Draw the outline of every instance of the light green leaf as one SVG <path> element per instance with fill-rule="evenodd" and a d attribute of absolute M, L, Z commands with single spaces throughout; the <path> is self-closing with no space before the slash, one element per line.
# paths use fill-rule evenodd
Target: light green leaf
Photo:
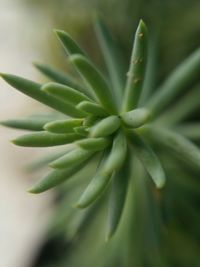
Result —
<path fill-rule="evenodd" d="M 99 105 L 100 104 L 93 103 L 89 101 L 84 101 L 80 103 L 76 106 L 76 108 L 81 110 L 86 113 L 91 114 L 98 117 L 104 117 L 108 115 L 109 114 L 105 111 L 106 110 Z"/>
<path fill-rule="evenodd" d="M 119 171 L 115 172 L 112 178 L 112 186 L 110 195 L 109 200 L 108 217 L 107 221 L 106 240 L 109 240 L 115 233 L 119 224 L 122 214 L 125 202 L 127 190 L 128 189 L 129 167 L 129 160 L 127 157 L 126 161 L 123 166 Z"/>
<path fill-rule="evenodd" d="M 94 151 L 104 150 L 110 143 L 110 139 L 106 138 L 85 138 L 87 139 L 80 140 L 76 142 L 77 145 L 84 149 Z"/>
<path fill-rule="evenodd" d="M 83 121 L 83 119 L 68 119 L 66 120 L 60 120 L 52 121 L 50 122 L 45 124 L 44 127 L 45 130 L 54 133 L 73 133 L 74 131 L 74 127 L 77 127 L 82 125 Z"/>
<path fill-rule="evenodd" d="M 1 125 L 6 126 L 12 128 L 20 129 L 25 130 L 38 131 L 42 131 L 45 124 L 52 120 L 50 118 L 46 118 L 40 117 L 36 118 L 26 117 L 28 118 L 18 119 L 13 119 L 9 120 L 1 121 L 0 122 Z"/>
<path fill-rule="evenodd" d="M 198 79 L 199 79 L 200 71 L 200 49 L 198 49 L 183 62 L 180 66 L 176 68 L 156 92 L 147 104 L 147 106 L 153 114 L 155 116 L 160 113 L 160 111 L 164 109 L 175 97 L 181 93 L 183 93 L 192 83 Z"/>
<path fill-rule="evenodd" d="M 119 104 L 120 104 L 122 100 L 123 92 L 122 90 L 124 85 L 124 76 L 125 72 L 122 67 L 122 61 L 120 57 L 116 42 L 111 34 L 109 30 L 99 16 L 95 16 L 95 29 L 98 40 L 101 47 L 101 51 L 102 51 L 107 68 L 108 69 L 113 88 L 114 94 L 117 98 L 118 105 Z"/>
<path fill-rule="evenodd" d="M 44 84 L 41 89 L 41 90 L 58 99 L 68 103 L 68 102 L 73 104 L 75 105 L 82 101 L 87 100 L 87 101 L 90 100 L 87 96 L 80 92 L 68 86 L 55 83 L 51 82 L 51 83 Z"/>
<path fill-rule="evenodd" d="M 169 126 L 174 125 L 181 121 L 182 121 L 199 109 L 200 109 L 200 85 L 198 84 L 194 89 L 190 91 L 185 95 L 178 100 L 176 102 L 173 106 L 168 109 L 165 113 L 158 117 L 157 121 L 155 122 L 164 125 L 162 126 L 171 125 Z"/>
<path fill-rule="evenodd" d="M 60 30 L 54 30 L 58 38 L 61 42 L 64 48 L 67 53 L 67 54 L 71 55 L 72 54 L 83 54 L 83 55 L 85 54 L 78 44 L 76 42 L 69 34 L 64 31 Z"/>
<path fill-rule="evenodd" d="M 122 120 L 127 126 L 135 128 L 141 127 L 143 125 L 149 120 L 150 116 L 150 114 L 148 110 L 143 108 L 139 108 L 128 112 L 124 113 L 120 116 Z"/>
<path fill-rule="evenodd" d="M 164 186 L 166 178 L 165 179 L 165 174 L 161 164 L 160 161 L 157 156 L 151 148 L 151 147 L 144 142 L 138 135 L 134 134 L 132 134 L 132 137 L 130 134 L 129 138 L 134 149 L 134 151 L 136 155 L 139 159 L 143 165 L 146 170 L 149 174 L 155 184 L 157 188 L 161 188 Z"/>
<path fill-rule="evenodd" d="M 113 115 L 103 119 L 98 122 L 90 129 L 90 133 L 91 137 L 102 137 L 107 136 L 115 132 L 120 126 L 120 119 L 116 116 Z"/>
<path fill-rule="evenodd" d="M 81 148 L 75 148 L 75 149 L 71 151 L 65 155 L 61 157 L 49 164 L 52 168 L 59 168 L 57 169 L 63 168 L 76 166 L 86 160 L 91 157 L 94 153 L 93 151 L 89 151 Z"/>
<path fill-rule="evenodd" d="M 161 145 L 173 153 L 181 160 L 192 166 L 193 168 L 200 169 L 200 150 L 197 146 L 187 139 L 181 135 L 172 131 L 162 128 L 155 127 L 151 126 L 145 126 L 143 130 L 143 134 L 152 141 Z"/>
<path fill-rule="evenodd" d="M 19 137 L 12 141 L 15 144 L 19 146 L 32 147 L 46 147 L 62 145 L 66 144 L 71 143 L 76 140 L 81 139 L 81 136 L 77 134 L 74 133 L 70 134 L 55 134 L 44 131 L 39 132 L 30 134 L 23 135 Z"/>
<path fill-rule="evenodd" d="M 146 65 L 147 59 L 147 47 L 148 49 L 147 42 L 147 30 L 146 26 L 142 20 L 141 20 L 138 26 L 135 36 L 131 58 L 129 69 L 127 76 L 128 76 L 126 84 L 122 110 L 124 112 L 129 111 L 137 107 L 138 103 L 142 90 L 143 83 L 145 78 Z"/>
<path fill-rule="evenodd" d="M 42 103 L 67 115 L 75 117 L 83 117 L 84 113 L 79 110 L 78 110 L 72 105 L 65 102 L 59 100 L 47 94 L 41 90 L 41 85 L 37 83 L 31 81 L 14 75 L 6 74 L 1 74 L 2 78 L 9 84 L 21 92 L 33 98 Z"/>
<path fill-rule="evenodd" d="M 109 182 L 111 178 L 112 173 L 117 171 L 122 165 L 124 161 L 126 156 L 127 148 L 126 139 L 123 133 L 119 132 L 115 138 L 113 144 L 111 151 L 108 155 L 104 157 L 97 171 L 97 173 L 89 184 L 85 191 L 83 193 L 78 202 L 76 206 L 80 208 L 84 208 L 88 206 L 94 202 L 102 193 L 105 189 Z"/>
<path fill-rule="evenodd" d="M 91 90 L 91 94 L 95 96 L 96 100 L 100 102 L 103 107 L 109 112 L 113 114 L 116 114 L 116 109 L 115 105 L 113 101 L 113 97 L 107 83 L 100 72 L 96 69 L 96 68 L 87 58 L 82 55 L 75 54 L 77 55 L 74 55 L 70 56 L 70 60 L 75 66 L 82 77 L 87 83 L 89 86 Z"/>
<path fill-rule="evenodd" d="M 47 65 L 40 63 L 36 62 L 38 63 L 33 63 L 36 68 L 43 74 L 52 80 L 58 83 L 66 85 L 76 89 L 82 92 L 83 92 L 86 90 L 83 88 L 72 79 L 69 75 L 62 72 L 61 71 Z"/>
<path fill-rule="evenodd" d="M 54 187 L 64 182 L 69 179 L 76 173 L 82 169 L 84 167 L 85 163 L 83 163 L 78 166 L 73 167 L 61 170 L 54 170 L 52 171 L 43 178 L 31 188 L 28 191 L 28 192 L 36 194 L 41 193 Z"/>

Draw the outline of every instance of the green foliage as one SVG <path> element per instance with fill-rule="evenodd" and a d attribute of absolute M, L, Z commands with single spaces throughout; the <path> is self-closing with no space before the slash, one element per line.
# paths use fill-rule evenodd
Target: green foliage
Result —
<path fill-rule="evenodd" d="M 55 31 L 69 57 L 70 61 L 80 75 L 84 84 L 80 84 L 62 73 L 45 65 L 35 65 L 39 70 L 54 81 L 43 85 L 9 74 L 1 74 L 3 79 L 18 90 L 63 114 L 63 119 L 53 117 L 46 118 L 42 115 L 37 117 L 1 122 L 5 126 L 22 129 L 37 131 L 17 138 L 13 141 L 16 145 L 29 147 L 68 146 L 72 143 L 73 147 L 65 152 L 58 153 L 46 158 L 42 162 L 50 167 L 51 171 L 28 191 L 32 193 L 40 193 L 58 185 L 62 196 L 61 205 L 62 209 L 57 214 L 53 229 L 65 235 L 68 230 L 67 238 L 75 243 L 77 254 L 75 258 L 73 253 L 58 266 L 65 266 L 66 262 L 70 267 L 77 266 L 98 266 L 143 267 L 150 266 L 161 267 L 170 266 L 174 259 L 173 252 L 167 244 L 167 238 L 164 230 L 172 231 L 180 225 L 179 213 L 171 219 L 170 213 L 175 212 L 171 200 L 177 193 L 170 188 L 180 182 L 178 176 L 184 177 L 191 189 L 193 182 L 198 183 L 192 175 L 196 172 L 198 176 L 200 168 L 200 151 L 197 145 L 193 144 L 190 139 L 200 140 L 199 123 L 189 124 L 182 121 L 199 107 L 199 100 L 195 100 L 199 93 L 199 86 L 175 104 L 176 97 L 182 97 L 181 93 L 189 89 L 199 79 L 200 71 L 200 54 L 198 50 L 194 53 L 172 72 L 166 80 L 152 93 L 148 92 L 147 84 L 149 71 L 154 65 L 148 63 L 148 57 L 149 37 L 144 22 L 140 21 L 136 32 L 128 74 L 126 80 L 123 71 L 120 67 L 121 62 L 117 52 L 116 44 L 106 26 L 100 19 L 96 18 L 96 30 L 108 71 L 108 77 L 97 68 L 74 40 L 66 33 L 62 31 Z M 106 233 L 106 240 L 110 240 L 106 245 L 102 239 L 102 224 L 104 220 L 104 212 L 107 201 L 106 196 L 110 197 Z M 85 210 L 76 212 L 70 207 L 64 205 L 65 201 Z M 184 196 L 191 193 L 187 187 L 178 189 Z M 92 174 L 85 170 L 88 166 L 90 170 L 95 162 L 95 167 Z M 91 258 L 85 255 L 88 247 L 91 251 Z M 189 210 L 193 217 L 198 216 L 195 212 Z M 181 169 L 182 165 L 187 169 L 186 173 Z"/>

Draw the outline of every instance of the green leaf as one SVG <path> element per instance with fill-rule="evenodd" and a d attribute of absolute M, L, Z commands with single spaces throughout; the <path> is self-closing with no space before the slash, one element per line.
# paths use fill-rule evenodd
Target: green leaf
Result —
<path fill-rule="evenodd" d="M 47 94 L 41 90 L 41 85 L 37 83 L 31 81 L 14 75 L 7 74 L 3 74 L 1 73 L 2 78 L 9 84 L 21 92 L 29 96 L 46 105 L 50 107 L 67 115 L 75 117 L 83 117 L 84 113 L 79 110 L 78 110 L 73 106 L 57 99 Z"/>
<path fill-rule="evenodd" d="M 139 159 L 143 165 L 146 170 L 149 174 L 155 184 L 157 188 L 161 188 L 164 186 L 166 178 L 165 179 L 165 174 L 159 159 L 149 145 L 146 144 L 138 135 L 134 134 L 133 134 L 129 136 L 130 138 L 131 144 L 133 145 L 134 151 L 136 155 Z"/>
<path fill-rule="evenodd" d="M 83 55 L 85 54 L 78 44 L 73 39 L 69 34 L 64 31 L 60 30 L 54 30 L 58 38 L 61 42 L 64 48 L 67 53 L 68 54 L 70 55 L 75 54 L 83 54 Z"/>
<path fill-rule="evenodd" d="M 92 126 L 96 123 L 100 121 L 100 118 L 92 115 L 88 115 L 84 120 L 83 125 L 88 127 Z"/>
<path fill-rule="evenodd" d="M 74 128 L 74 132 L 84 137 L 87 137 L 89 133 L 88 127 L 86 126 L 79 126 Z"/>
<path fill-rule="evenodd" d="M 98 122 L 90 129 L 90 133 L 91 137 L 102 137 L 107 136 L 115 132 L 120 126 L 120 119 L 116 116 L 113 115 L 103 119 Z"/>
<path fill-rule="evenodd" d="M 81 136 L 77 134 L 74 133 L 70 134 L 55 134 L 44 131 L 39 132 L 30 134 L 23 135 L 19 137 L 12 141 L 15 144 L 19 146 L 32 147 L 46 147 L 62 145 L 66 144 L 71 143 L 76 140 L 81 139 Z"/>
<path fill-rule="evenodd" d="M 139 108 L 128 112 L 124 113 L 120 116 L 122 120 L 127 126 L 135 128 L 141 127 L 143 125 L 149 120 L 150 116 L 150 115 L 149 111 L 143 108 Z"/>
<path fill-rule="evenodd" d="M 191 85 L 195 80 L 199 79 L 200 71 L 200 49 L 196 51 L 185 60 L 180 66 L 176 68 L 156 92 L 147 104 L 147 106 L 153 114 L 155 116 L 161 112 L 176 96 L 182 93 L 191 86 Z"/>
<path fill-rule="evenodd" d="M 68 119 L 66 120 L 60 120 L 52 121 L 50 122 L 45 124 L 44 127 L 45 130 L 54 133 L 73 133 L 74 131 L 74 127 L 77 127 L 82 125 L 83 121 L 83 119 Z"/>
<path fill-rule="evenodd" d="M 73 167 L 61 170 L 54 170 L 52 171 L 43 178 L 31 188 L 28 191 L 28 192 L 36 194 L 41 193 L 54 187 L 64 182 L 69 179 L 76 173 L 82 169 L 84 167 L 85 163 L 83 163 L 78 166 Z"/>
<path fill-rule="evenodd" d="M 121 63 L 119 52 L 117 48 L 116 42 L 111 34 L 109 30 L 99 16 L 98 15 L 95 19 L 95 29 L 98 40 L 101 47 L 101 51 L 102 51 L 107 68 L 108 69 L 113 88 L 114 94 L 117 98 L 118 105 L 119 104 L 120 104 L 122 100 L 123 92 L 122 90 L 124 85 L 124 77 L 125 71 L 122 70 L 122 61 Z"/>
<path fill-rule="evenodd" d="M 12 128 L 27 130 L 36 131 L 42 131 L 45 124 L 52 120 L 51 119 L 39 117 L 37 118 L 26 117 L 28 118 L 18 119 L 13 119 L 9 120 L 1 121 L 0 122 L 1 125 L 6 126 Z"/>
<path fill-rule="evenodd" d="M 105 189 L 109 182 L 111 178 L 111 174 L 110 174 L 98 173 L 100 174 L 96 174 L 86 189 L 81 196 L 76 205 L 77 208 L 85 208 L 92 204 L 102 193 Z"/>
<path fill-rule="evenodd" d="M 114 138 L 112 149 L 108 157 L 108 158 L 103 167 L 102 170 L 103 173 L 111 173 L 114 171 L 116 171 L 121 168 L 122 165 L 125 159 L 127 152 L 127 143 L 126 138 L 123 132 L 121 131 L 119 131 Z"/>
<path fill-rule="evenodd" d="M 66 85 L 76 89 L 82 92 L 83 92 L 86 90 L 83 88 L 78 84 L 68 75 L 67 75 L 63 72 L 52 67 L 36 62 L 38 63 L 33 63 L 36 68 L 43 74 L 52 80 L 58 83 Z"/>
<path fill-rule="evenodd" d="M 76 166 L 86 160 L 91 157 L 94 153 L 93 151 L 89 151 L 81 148 L 75 148 L 75 149 L 71 151 L 65 155 L 61 157 L 49 164 L 52 168 L 59 168 L 57 169 L 63 168 Z"/>
<path fill-rule="evenodd" d="M 158 28 L 154 29 L 149 35 L 148 42 L 148 58 L 147 62 L 146 69 L 145 77 L 141 94 L 139 101 L 139 107 L 143 107 L 146 102 L 147 102 L 149 98 L 156 86 L 156 80 L 158 72 L 158 68 L 159 68 L 158 64 L 159 44 Z"/>
<path fill-rule="evenodd" d="M 163 114 L 157 118 L 156 123 L 158 122 L 158 123 L 166 126 L 167 125 L 174 125 L 181 121 L 182 121 L 188 117 L 190 115 L 200 108 L 200 87 L 198 83 L 198 86 L 194 88 L 194 89 L 190 91 L 184 96 L 179 100 L 177 100 L 175 104 Z"/>
<path fill-rule="evenodd" d="M 128 73 L 127 76 L 128 76 L 126 84 L 122 110 L 123 110 L 123 112 L 129 111 L 137 107 L 138 102 L 142 91 L 143 81 L 144 83 L 145 76 L 147 57 L 147 30 L 146 26 L 142 20 L 141 20 L 138 26 L 135 36 L 132 53 L 131 60 Z"/>
<path fill-rule="evenodd" d="M 99 105 L 100 104 L 93 103 L 89 101 L 84 101 L 80 103 L 75 107 L 78 109 L 89 114 L 91 114 L 98 117 L 104 117 L 108 115 L 109 114 L 105 111 L 106 110 Z"/>
<path fill-rule="evenodd" d="M 76 55 L 78 54 L 70 56 L 70 60 L 75 66 L 82 77 L 87 83 L 89 86 L 91 90 L 91 94 L 95 96 L 95 97 L 107 111 L 113 114 L 117 113 L 116 112 L 116 108 L 115 105 L 113 101 L 113 97 L 107 83 L 101 74 L 96 68 L 87 58 L 82 55 Z"/>
<path fill-rule="evenodd" d="M 175 130 L 179 133 L 186 137 L 195 141 L 199 141 L 200 139 L 200 123 L 196 122 L 197 123 L 193 122 L 195 123 L 190 122 L 192 123 L 186 123 L 178 125 L 175 128 Z"/>
<path fill-rule="evenodd" d="M 112 178 L 112 186 L 110 195 L 109 200 L 108 217 L 107 221 L 106 240 L 109 240 L 115 233 L 119 224 L 120 220 L 121 219 L 124 206 L 128 187 L 129 169 L 129 162 L 128 157 L 127 159 L 123 166 L 119 171 L 115 172 Z"/>
<path fill-rule="evenodd" d="M 127 150 L 127 146 L 126 139 L 123 133 L 119 132 L 115 138 L 113 142 L 113 145 L 110 154 L 104 157 L 98 169 L 97 173 L 89 184 L 85 191 L 83 193 L 78 202 L 76 206 L 80 208 L 84 208 L 88 206 L 94 202 L 102 193 L 105 189 L 109 182 L 111 178 L 112 173 L 118 170 L 122 165 L 125 159 Z"/>
<path fill-rule="evenodd" d="M 161 145 L 173 153 L 181 160 L 192 166 L 193 168 L 200 169 L 200 151 L 198 147 L 190 141 L 181 135 L 172 131 L 162 128 L 155 127 L 149 126 L 145 126 L 143 130 L 143 134 L 152 141 Z"/>
<path fill-rule="evenodd" d="M 84 149 L 94 151 L 104 150 L 110 143 L 110 139 L 106 138 L 85 138 L 87 139 L 80 140 L 76 142 L 77 145 Z"/>
<path fill-rule="evenodd" d="M 65 150 L 53 152 L 52 150 L 52 152 L 45 155 L 41 156 L 37 159 L 32 161 L 32 162 L 25 166 L 25 170 L 29 171 L 27 172 L 32 172 L 39 171 L 51 162 L 64 155 L 68 152 L 75 148 L 71 145 L 69 145 Z"/>
<path fill-rule="evenodd" d="M 68 103 L 68 102 L 73 104 L 75 105 L 85 100 L 90 100 L 87 96 L 80 92 L 68 86 L 59 84 L 57 83 L 51 83 L 53 82 L 45 84 L 44 84 L 41 89 L 41 90 L 58 99 Z"/>

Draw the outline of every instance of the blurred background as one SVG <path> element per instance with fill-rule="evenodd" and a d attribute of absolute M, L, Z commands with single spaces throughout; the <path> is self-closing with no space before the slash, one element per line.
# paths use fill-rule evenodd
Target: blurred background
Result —
<path fill-rule="evenodd" d="M 157 76 L 156 83 L 160 83 L 167 74 L 188 55 L 200 45 L 200 0 L 123 0 L 83 0 L 0 0 L 0 72 L 12 73 L 35 80 L 44 81 L 44 78 L 31 66 L 33 61 L 45 62 L 67 72 L 66 58 L 52 31 L 53 28 L 63 29 L 70 33 L 84 48 L 95 62 L 103 66 L 101 55 L 94 33 L 92 22 L 93 14 L 97 12 L 101 13 L 117 40 L 125 61 L 128 65 L 134 33 L 140 18 L 144 19 L 148 26 L 156 43 L 157 63 Z M 24 167 L 44 151 L 14 147 L 9 141 L 20 133 L 1 127 L 0 132 L 0 166 L 1 170 L 0 181 L 0 267 L 31 267 L 42 266 L 39 262 L 46 240 L 46 229 L 53 212 L 54 192 L 49 192 L 36 197 L 28 194 L 26 190 L 32 182 L 33 175 L 27 172 Z M 22 95 L 0 80 L 0 120 L 11 118 L 38 112 L 45 111 L 45 107 Z"/>

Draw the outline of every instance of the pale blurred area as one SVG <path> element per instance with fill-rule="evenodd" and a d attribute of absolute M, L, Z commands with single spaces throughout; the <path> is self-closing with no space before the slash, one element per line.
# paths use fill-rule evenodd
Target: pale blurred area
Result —
<path fill-rule="evenodd" d="M 33 196 L 25 191 L 32 182 L 27 172 L 23 168 L 36 154 L 36 150 L 32 149 L 21 149 L 8 142 L 19 134 L 18 132 L 8 129 L 0 127 L 0 222 L 0 267 L 27 267 L 32 266 L 32 262 L 38 252 L 44 237 L 45 226 L 49 216 L 48 208 L 52 198 L 50 194 L 46 193 L 39 196 Z M 40 44 L 37 37 L 37 32 L 39 27 L 40 32 L 45 29 L 44 20 L 41 28 L 41 23 L 42 15 L 32 9 L 25 7 L 17 0 L 0 0 L 0 72 L 6 72 L 15 74 L 34 79 L 38 79 L 36 71 L 32 67 L 31 62 L 35 59 L 41 58 L 36 47 Z M 31 114 L 31 112 L 40 109 L 40 105 L 13 89 L 0 78 L 0 120 L 19 117 L 22 115 Z M 47 22 L 49 29 L 52 26 Z M 35 23 L 39 26 L 37 28 Z"/>

